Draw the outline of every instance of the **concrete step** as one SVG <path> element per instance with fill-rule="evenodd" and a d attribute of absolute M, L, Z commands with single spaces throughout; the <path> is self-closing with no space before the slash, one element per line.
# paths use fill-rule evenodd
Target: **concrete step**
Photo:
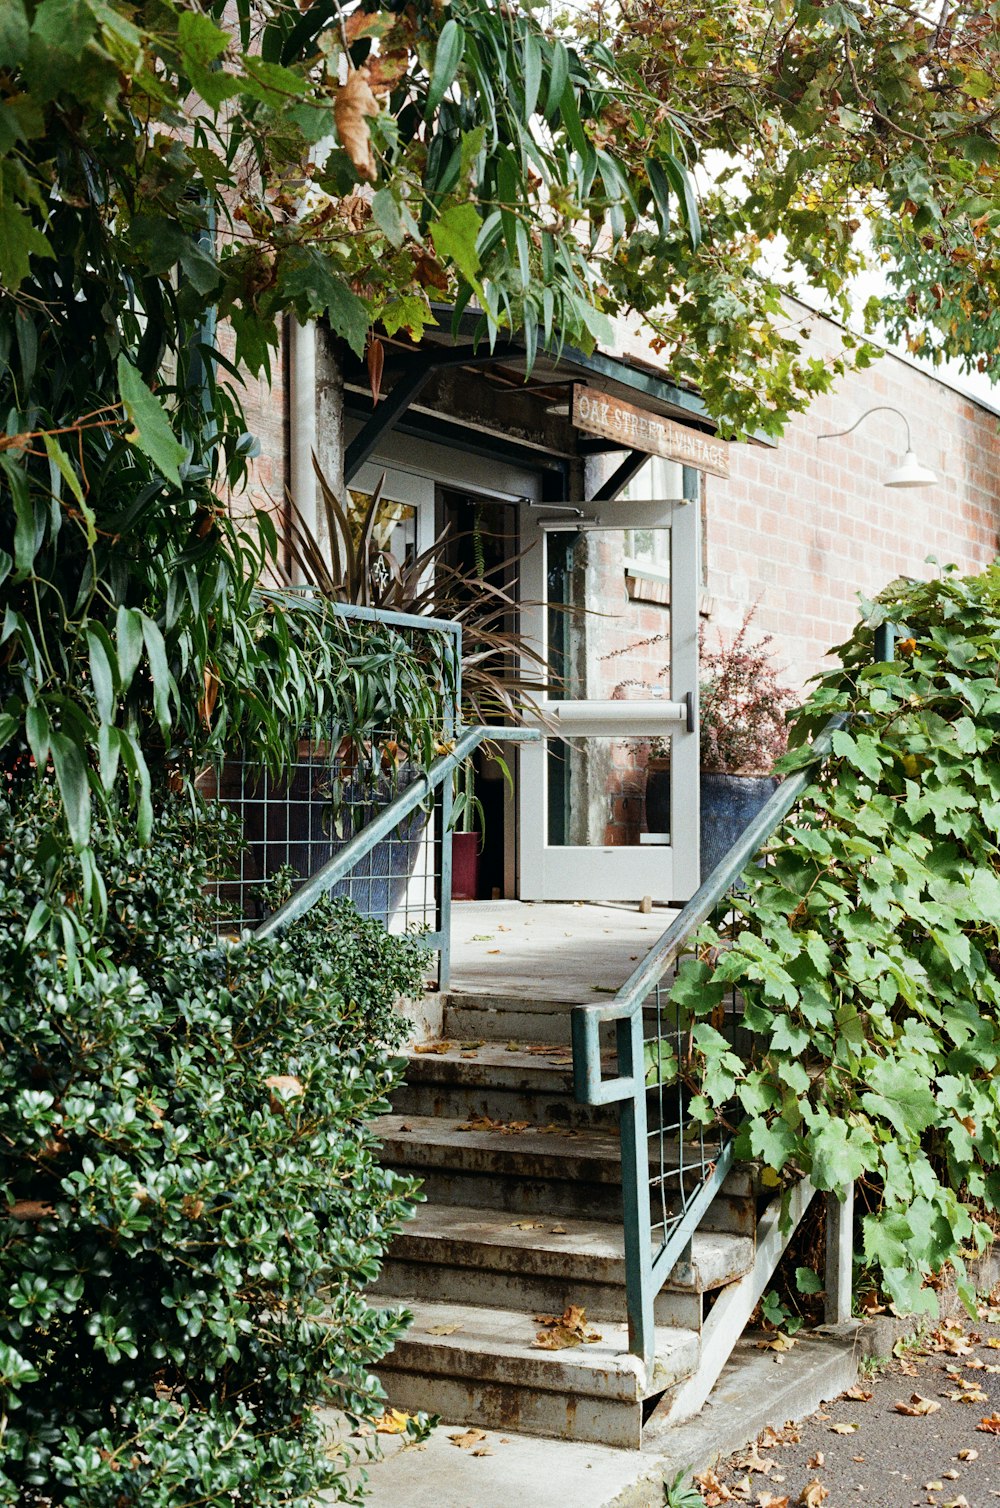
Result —
<path fill-rule="evenodd" d="M 627 1325 L 603 1321 L 597 1328 L 600 1340 L 556 1352 L 533 1346 L 541 1326 L 530 1313 L 449 1302 L 410 1302 L 404 1294 L 379 1301 L 408 1308 L 414 1316 L 413 1325 L 377 1369 L 393 1406 L 409 1410 L 422 1409 L 479 1427 L 590 1441 L 636 1449 L 640 1446 L 644 1399 L 658 1396 L 694 1374 L 699 1360 L 698 1334 L 685 1329 L 663 1328 L 657 1330 L 656 1363 L 649 1377 L 641 1360 L 627 1352 Z"/>
<path fill-rule="evenodd" d="M 525 1120 L 537 1126 L 617 1128 L 617 1106 L 592 1107 L 575 1102 L 571 1053 L 555 1044 L 521 1043 L 511 1040 L 503 1044 L 476 1038 L 433 1043 L 408 1053 L 405 1083 L 393 1094 L 393 1109 L 397 1112 L 464 1120 L 483 1115 L 505 1122 Z M 610 1057 L 604 1072 L 614 1073 L 614 1062 Z"/>
<path fill-rule="evenodd" d="M 510 1040 L 558 1044 L 569 1048 L 571 1037 L 570 1016 L 579 1000 L 571 1002 L 523 993 L 514 995 L 482 990 L 453 990 L 441 996 L 443 1036 L 499 1042 Z M 601 1028 L 602 1045 L 609 1050 L 613 1048 L 615 1034 L 613 1024 Z M 644 1008 L 644 1015 L 651 1026 L 656 1017 L 655 996 L 651 995 Z M 601 988 L 594 991 L 594 1003 L 601 1004 L 613 997 L 614 991 Z M 669 1017 L 669 1007 L 665 1006 L 665 1022 Z M 673 980 L 671 974 L 666 981 L 667 985 Z M 550 992 L 553 986 L 550 982 L 546 987 Z"/>
<path fill-rule="evenodd" d="M 424 1206 L 394 1241 L 376 1290 L 433 1300 L 445 1292 L 452 1300 L 489 1306 L 561 1312 L 568 1303 L 580 1305 L 594 1318 L 622 1321 L 626 1318 L 624 1242 L 622 1228 L 614 1223 L 570 1218 L 524 1221 L 493 1209 Z M 656 1302 L 656 1323 L 700 1330 L 702 1320 L 702 1294 L 735 1281 L 753 1266 L 754 1244 L 749 1237 L 698 1231 L 693 1240 L 691 1262 L 678 1264 Z"/>
<path fill-rule="evenodd" d="M 374 1126 L 383 1143 L 383 1163 L 421 1176 L 430 1204 L 481 1207 L 484 1187 L 488 1186 L 490 1203 L 498 1210 L 612 1220 L 622 1219 L 620 1141 L 617 1131 L 527 1127 L 507 1133 L 501 1128 L 461 1130 L 462 1122 L 432 1116 L 391 1114 L 378 1119 Z M 753 1233 L 756 1176 L 754 1169 L 740 1165 L 731 1172 L 703 1227 L 748 1235 Z M 679 1147 L 667 1141 L 663 1149 L 666 1168 L 676 1167 Z M 680 1180 L 679 1174 L 666 1188 L 668 1214 Z M 655 1168 L 660 1149 L 652 1140 L 649 1160 Z M 694 1167 L 684 1181 L 690 1190 L 698 1185 Z M 657 1196 L 654 1219 L 660 1208 Z"/>

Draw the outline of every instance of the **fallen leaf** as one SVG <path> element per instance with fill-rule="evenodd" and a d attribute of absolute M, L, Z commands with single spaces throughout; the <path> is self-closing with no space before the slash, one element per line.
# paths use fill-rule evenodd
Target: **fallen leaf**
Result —
<path fill-rule="evenodd" d="M 440 1040 L 427 1043 L 414 1044 L 413 1051 L 417 1054 L 444 1054 L 452 1050 L 455 1044 L 451 1041 L 447 1040 Z"/>
<path fill-rule="evenodd" d="M 738 1469 L 749 1472 L 756 1472 L 767 1475 L 773 1468 L 775 1463 L 772 1459 L 760 1455 L 756 1442 L 754 1442 L 747 1455 L 737 1460 L 736 1464 Z"/>
<path fill-rule="evenodd" d="M 963 1494 L 958 1497 L 941 1504 L 941 1508 L 970 1508 L 970 1504 Z"/>
<path fill-rule="evenodd" d="M 909 1402 L 898 1401 L 894 1406 L 896 1412 L 907 1416 L 920 1417 L 925 1416 L 940 1410 L 941 1406 L 938 1402 L 923 1397 L 917 1393 L 913 1393 Z"/>
<path fill-rule="evenodd" d="M 780 1496 L 773 1495 L 770 1491 L 766 1491 L 759 1494 L 756 1499 L 757 1508 L 788 1508 L 790 1498 L 786 1495 Z"/>
<path fill-rule="evenodd" d="M 733 1496 L 729 1489 L 719 1479 L 714 1471 L 710 1468 L 694 1476 L 693 1480 L 699 1488 L 706 1503 L 713 1508 L 716 1504 L 727 1501 L 731 1501 Z"/>
<path fill-rule="evenodd" d="M 460 1048 L 464 1051 L 470 1051 L 475 1050 L 485 1045 L 484 1039 L 477 1039 L 459 1043 Z"/>
<path fill-rule="evenodd" d="M 973 1347 L 965 1332 L 956 1326 L 940 1326 L 933 1332 L 926 1344 L 928 1350 L 943 1351 L 950 1355 L 961 1356 L 968 1355 L 973 1352 Z"/>
<path fill-rule="evenodd" d="M 863 1388 L 861 1384 L 855 1384 L 845 1392 L 842 1396 L 855 1401 L 861 1401 L 866 1402 L 871 1400 L 873 1396 L 872 1392 Z"/>
<path fill-rule="evenodd" d="M 960 1478 L 960 1473 L 953 1469 L 941 1472 L 942 1478 L 946 1480 L 956 1480 Z"/>
<path fill-rule="evenodd" d="M 375 1431 L 380 1434 L 397 1435 L 406 1433 L 409 1422 L 414 1416 L 405 1412 L 392 1408 L 387 1408 L 381 1416 L 373 1422 Z"/>
<path fill-rule="evenodd" d="M 583 1344 L 594 1344 L 602 1339 L 601 1335 L 589 1326 L 584 1308 L 576 1305 L 567 1305 L 561 1316 L 534 1314 L 534 1320 L 543 1326 L 532 1343 L 533 1348 L 549 1350 L 567 1349 Z"/>
<path fill-rule="evenodd" d="M 996 1434 L 1000 1435 L 1000 1414 L 995 1413 L 990 1416 L 982 1418 L 980 1422 L 976 1427 L 977 1431 L 987 1433 Z"/>
<path fill-rule="evenodd" d="M 523 1230 L 540 1230 L 545 1228 L 542 1222 L 525 1220 L 512 1223 L 512 1228 Z"/>
<path fill-rule="evenodd" d="M 821 1468 L 825 1463 L 825 1457 L 823 1451 L 816 1451 L 812 1457 L 807 1461 L 807 1469 L 814 1470 Z"/>
<path fill-rule="evenodd" d="M 973 1448 L 966 1448 L 961 1450 L 957 1454 L 957 1459 L 965 1461 L 974 1461 L 978 1459 L 979 1455 L 979 1451 Z"/>
<path fill-rule="evenodd" d="M 333 111 L 337 134 L 359 177 L 373 183 L 377 176 L 377 168 L 367 118 L 378 116 L 380 108 L 371 87 L 368 69 L 363 66 L 351 69 L 344 85 L 335 91 Z"/>
<path fill-rule="evenodd" d="M 797 1342 L 794 1338 L 787 1335 L 780 1331 L 770 1340 L 760 1343 L 760 1348 L 777 1352 L 786 1352 L 793 1348 Z"/>
<path fill-rule="evenodd" d="M 550 1233 L 562 1235 L 563 1234 L 568 1234 L 565 1226 L 557 1225 L 550 1228 Z"/>
<path fill-rule="evenodd" d="M 461 1331 L 464 1327 L 459 1323 L 449 1323 L 428 1327 L 426 1333 L 439 1336 L 447 1336 Z"/>
<path fill-rule="evenodd" d="M 473 1457 L 480 1457 L 491 1456 L 495 1453 L 489 1446 L 484 1446 L 470 1452 Z"/>
<path fill-rule="evenodd" d="M 802 1490 L 797 1501 L 801 1508 L 819 1508 L 828 1496 L 829 1492 L 818 1479 L 814 1479 Z"/>
<path fill-rule="evenodd" d="M 840 1435 L 848 1435 L 857 1431 L 860 1426 L 856 1423 L 842 1422 L 844 1423 L 836 1423 L 830 1426 L 830 1432 L 836 1433 Z"/>
<path fill-rule="evenodd" d="M 930 1492 L 938 1492 L 943 1490 L 943 1480 L 934 1479 L 923 1483 L 924 1490 Z"/>
<path fill-rule="evenodd" d="M 472 1450 L 481 1446 L 487 1437 L 486 1432 L 478 1428 L 470 1427 L 464 1431 L 456 1432 L 449 1435 L 450 1441 L 458 1448 L 466 1450 Z"/>
<path fill-rule="evenodd" d="M 911 1363 L 906 1361 L 899 1362 L 899 1370 L 901 1374 L 912 1377 L 918 1375 L 916 1366 Z"/>
<path fill-rule="evenodd" d="M 867 1458 L 863 1455 L 856 1455 L 852 1457 L 852 1461 L 859 1464 L 864 1463 Z"/>

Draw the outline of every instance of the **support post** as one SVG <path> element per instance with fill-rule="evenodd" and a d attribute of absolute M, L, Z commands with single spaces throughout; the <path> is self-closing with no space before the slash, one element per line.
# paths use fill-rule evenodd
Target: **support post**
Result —
<path fill-rule="evenodd" d="M 854 1186 L 852 1182 L 846 1189 L 842 1199 L 836 1191 L 826 1194 L 825 1322 L 833 1326 L 850 1322 L 852 1310 L 854 1223 Z"/>
<path fill-rule="evenodd" d="M 624 1242 L 626 1274 L 626 1296 L 630 1351 L 643 1359 L 648 1379 L 652 1378 L 655 1359 L 654 1295 L 650 1271 L 652 1241 L 645 1092 L 641 1088 L 622 1101 L 620 1113 Z M 640 1085 L 644 1085 L 644 1048 L 642 1011 L 616 1023 L 618 1073 Z"/>

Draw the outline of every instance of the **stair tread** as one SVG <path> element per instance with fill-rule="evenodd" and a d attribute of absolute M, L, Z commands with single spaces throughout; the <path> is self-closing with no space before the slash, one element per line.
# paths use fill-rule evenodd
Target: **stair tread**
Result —
<path fill-rule="evenodd" d="M 372 1125 L 390 1157 L 405 1157 L 407 1167 L 460 1167 L 475 1171 L 475 1165 L 494 1162 L 498 1153 L 522 1164 L 512 1172 L 527 1175 L 527 1167 L 558 1177 L 580 1177 L 579 1165 L 587 1163 L 587 1177 L 597 1181 L 613 1183 L 621 1180 L 621 1144 L 618 1129 L 574 1128 L 554 1124 L 551 1129 L 513 1122 L 524 1129 L 506 1131 L 502 1123 L 465 1130 L 460 1127 L 473 1125 L 475 1121 L 395 1112 L 377 1118 Z M 651 1136 L 649 1144 L 650 1163 L 654 1168 L 659 1160 L 658 1142 Z M 697 1159 L 693 1145 L 684 1163 L 694 1171 Z M 675 1138 L 666 1138 L 663 1149 L 668 1152 L 679 1147 Z M 578 1166 L 576 1171 L 566 1170 L 571 1159 Z"/>
<path fill-rule="evenodd" d="M 427 1204 L 420 1207 L 395 1240 L 388 1257 L 454 1265 L 478 1265 L 489 1270 L 546 1275 L 556 1262 L 559 1274 L 569 1281 L 624 1283 L 625 1272 L 623 1230 L 619 1223 L 574 1217 L 518 1218 L 510 1212 L 467 1206 Z M 734 1234 L 697 1231 L 692 1239 L 692 1262 L 677 1265 L 666 1286 L 672 1290 L 703 1291 L 726 1285 L 750 1269 L 753 1263 L 754 1244 L 751 1238 Z"/>
<path fill-rule="evenodd" d="M 532 1345 L 541 1327 L 531 1313 L 441 1301 L 409 1299 L 403 1295 L 373 1299 L 381 1307 L 405 1306 L 413 1315 L 413 1323 L 381 1366 L 388 1371 L 416 1369 L 431 1375 L 471 1377 L 558 1392 L 574 1392 L 632 1403 L 674 1385 L 695 1372 L 700 1354 L 700 1339 L 694 1330 L 661 1326 L 656 1329 L 656 1361 L 652 1379 L 648 1381 L 642 1360 L 628 1352 L 628 1324 L 602 1320 L 592 1326 L 600 1336 L 599 1341 L 552 1352 Z"/>
<path fill-rule="evenodd" d="M 481 1042 L 474 1046 L 459 1039 L 446 1039 L 412 1048 L 406 1054 L 408 1064 L 406 1082 L 435 1082 L 483 1085 L 497 1088 L 533 1090 L 550 1087 L 556 1092 L 571 1092 L 573 1081 L 572 1053 L 568 1047 L 564 1049 L 557 1044 Z M 607 1059 L 607 1070 L 613 1070 L 613 1057 Z"/>

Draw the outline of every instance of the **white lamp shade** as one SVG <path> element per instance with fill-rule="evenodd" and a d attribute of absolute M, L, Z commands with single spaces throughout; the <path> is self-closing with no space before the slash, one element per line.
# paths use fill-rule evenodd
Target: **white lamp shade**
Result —
<path fill-rule="evenodd" d="M 883 486 L 902 489 L 924 487 L 937 484 L 939 479 L 935 473 L 920 463 L 914 451 L 911 449 L 906 452 L 900 465 L 893 469 L 883 480 Z"/>

